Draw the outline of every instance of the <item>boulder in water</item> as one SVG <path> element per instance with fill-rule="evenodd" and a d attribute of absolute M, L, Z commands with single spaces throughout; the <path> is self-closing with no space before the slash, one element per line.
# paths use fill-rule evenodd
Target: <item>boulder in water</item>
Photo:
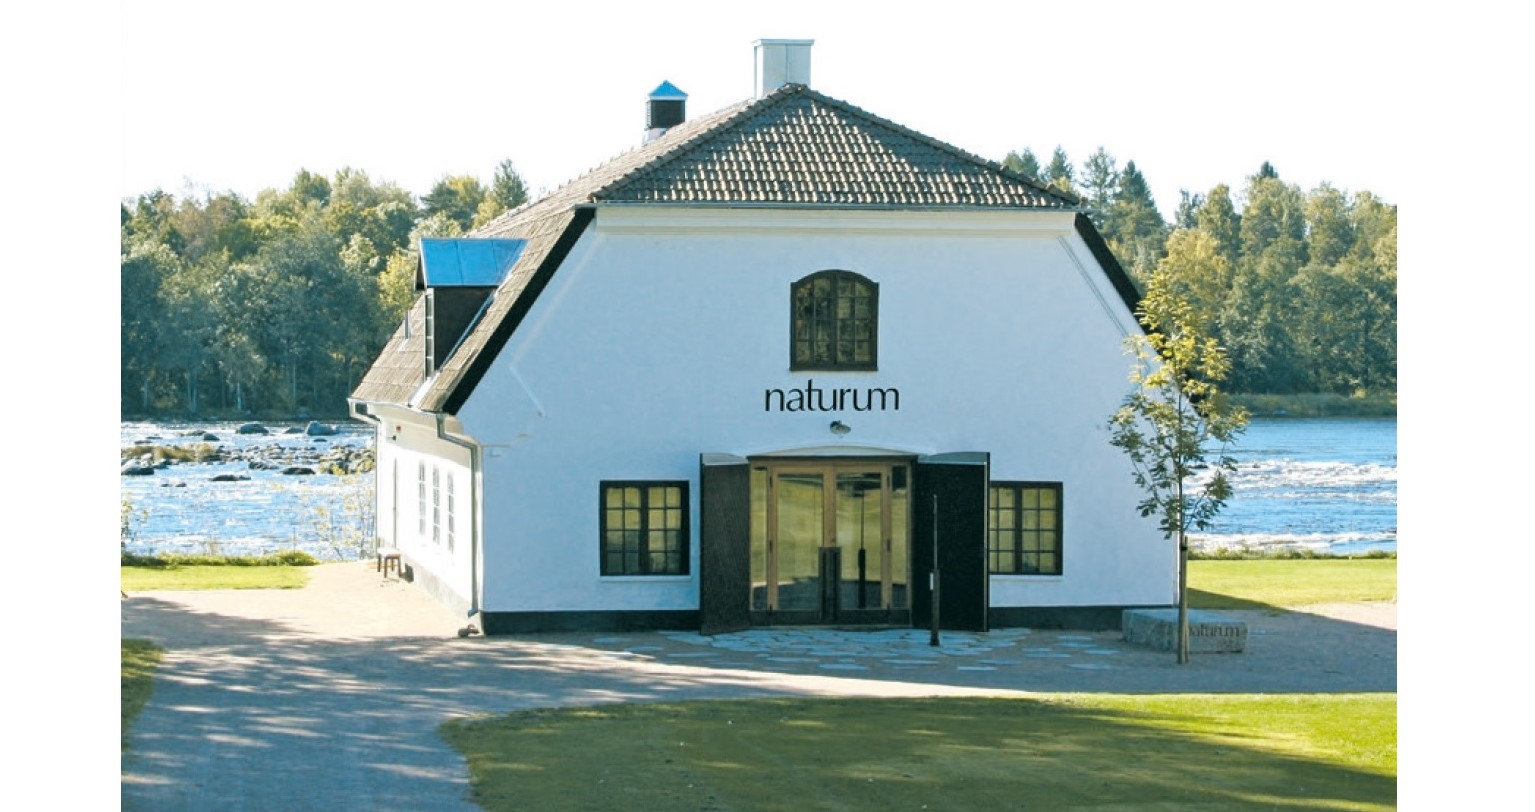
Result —
<path fill-rule="evenodd" d="M 332 426 L 325 425 L 316 421 L 310 421 L 306 427 L 305 432 L 308 436 L 331 436 L 337 434 L 337 429 Z"/>
<path fill-rule="evenodd" d="M 267 428 L 258 423 L 244 423 L 237 429 L 237 433 L 243 435 L 263 435 L 268 434 Z"/>

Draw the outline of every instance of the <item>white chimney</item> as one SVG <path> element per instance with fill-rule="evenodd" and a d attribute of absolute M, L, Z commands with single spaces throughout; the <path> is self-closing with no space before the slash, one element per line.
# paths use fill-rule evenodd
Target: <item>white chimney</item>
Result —
<path fill-rule="evenodd" d="M 761 98 L 787 84 L 810 85 L 811 50 L 814 40 L 802 39 L 761 39 L 754 42 L 756 98 Z"/>

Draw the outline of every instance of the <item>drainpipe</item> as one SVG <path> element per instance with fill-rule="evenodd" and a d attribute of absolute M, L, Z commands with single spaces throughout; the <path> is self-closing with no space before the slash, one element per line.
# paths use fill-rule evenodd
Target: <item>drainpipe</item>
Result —
<path fill-rule="evenodd" d="M 471 560 L 470 607 L 466 617 L 471 619 L 481 611 L 478 575 L 478 552 L 481 541 L 481 526 L 478 499 L 481 478 L 481 451 L 478 444 L 458 439 L 448 434 L 445 429 L 445 413 L 435 411 L 436 438 L 468 450 L 470 455 L 471 479 L 470 495 L 471 537 L 470 552 Z M 471 623 L 458 630 L 459 637 L 466 637 L 481 631 Z"/>

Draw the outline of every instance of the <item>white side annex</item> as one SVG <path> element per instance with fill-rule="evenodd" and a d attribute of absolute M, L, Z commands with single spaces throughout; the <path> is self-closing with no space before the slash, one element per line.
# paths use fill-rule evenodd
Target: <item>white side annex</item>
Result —
<path fill-rule="evenodd" d="M 780 623 L 869 623 L 924 626 L 931 618 L 936 560 L 943 626 L 974 629 L 1023 624 L 1113 628 L 1123 607 L 1171 605 L 1176 599 L 1177 551 L 1135 507 L 1140 497 L 1124 455 L 1109 444 L 1108 419 L 1130 389 L 1124 340 L 1140 330 L 1124 291 L 1077 207 L 786 206 L 594 200 L 575 203 L 588 217 L 511 331 L 452 411 L 419 406 L 442 372 L 432 367 L 409 398 L 353 397 L 356 414 L 378 425 L 377 523 L 381 543 L 401 549 L 413 579 L 489 633 L 565 629 L 689 628 L 710 631 Z M 847 341 L 862 307 L 874 308 L 855 364 L 797 362 L 796 339 L 827 324 Z M 810 313 L 805 283 L 815 275 L 851 282 L 861 299 L 826 299 L 834 311 Z M 385 355 L 413 346 L 399 336 Z"/>

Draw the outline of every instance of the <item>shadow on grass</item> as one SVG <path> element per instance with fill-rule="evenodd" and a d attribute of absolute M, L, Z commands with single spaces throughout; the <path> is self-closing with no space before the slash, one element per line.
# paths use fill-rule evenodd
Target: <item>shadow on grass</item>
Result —
<path fill-rule="evenodd" d="M 1263 736 L 1240 718 L 1247 707 L 1266 701 L 1235 698 L 1190 705 L 1030 699 L 947 698 L 886 700 L 769 700 L 555 710 L 448 724 L 444 734 L 471 760 L 477 799 L 488 809 L 693 809 L 732 808 L 763 810 L 932 808 L 967 809 L 1164 808 L 1190 809 L 1394 809 L 1397 789 L 1393 775 L 1339 764 L 1335 759 L 1281 751 L 1286 735 Z M 1309 714 L 1355 713 L 1361 726 L 1388 727 L 1393 750 L 1395 699 L 1345 701 L 1327 696 Z M 1206 729 L 1196 733 L 1181 729 L 1192 713 Z"/>
<path fill-rule="evenodd" d="M 1216 610 L 1261 610 L 1273 612 L 1283 612 L 1288 610 L 1277 606 L 1228 595 L 1196 589 L 1191 587 L 1188 591 L 1188 603 L 1191 609 Z"/>

